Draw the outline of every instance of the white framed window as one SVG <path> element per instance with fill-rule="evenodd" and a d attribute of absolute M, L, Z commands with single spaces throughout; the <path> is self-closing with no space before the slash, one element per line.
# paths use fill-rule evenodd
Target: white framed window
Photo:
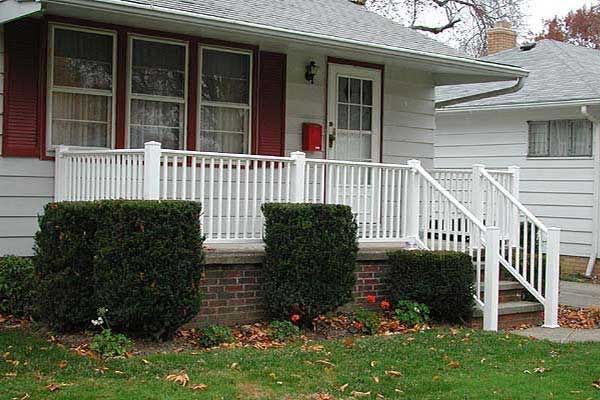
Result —
<path fill-rule="evenodd" d="M 59 24 L 51 24 L 49 28 L 47 116 L 46 148 L 50 150 L 59 145 L 106 148 L 114 145 L 114 124 L 116 89 L 116 32 L 83 28 Z"/>
<path fill-rule="evenodd" d="M 587 120 L 552 120 L 550 121 L 529 121 L 529 126 L 528 157 L 587 157 L 592 156 L 593 128 L 593 124 Z"/>
<path fill-rule="evenodd" d="M 253 53 L 248 51 L 206 46 L 201 45 L 199 49 L 200 60 L 199 65 L 199 94 L 198 149 L 205 151 L 232 153 L 249 153 L 251 146 L 252 94 L 252 64 Z"/>
<path fill-rule="evenodd" d="M 133 35 L 129 37 L 128 82 L 127 147 L 134 148 L 142 148 L 146 141 L 160 141 L 164 149 L 184 149 L 186 141 L 186 128 L 188 44 L 184 42 Z"/>

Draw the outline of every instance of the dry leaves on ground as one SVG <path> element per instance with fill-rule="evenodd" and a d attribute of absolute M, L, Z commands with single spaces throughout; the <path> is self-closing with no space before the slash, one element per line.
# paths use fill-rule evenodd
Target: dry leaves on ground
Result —
<path fill-rule="evenodd" d="M 561 305 L 559 308 L 559 324 L 561 327 L 578 329 L 592 329 L 600 327 L 600 307 L 591 306 L 593 307 L 579 308 Z"/>
<path fill-rule="evenodd" d="M 167 375 L 165 379 L 168 381 L 176 383 L 182 386 L 186 386 L 188 384 L 189 380 L 189 376 L 183 371 L 179 372 L 181 373 Z"/>

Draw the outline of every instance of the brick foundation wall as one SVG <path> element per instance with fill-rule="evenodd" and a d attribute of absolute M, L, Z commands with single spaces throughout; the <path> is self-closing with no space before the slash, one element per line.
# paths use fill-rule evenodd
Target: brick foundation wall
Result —
<path fill-rule="evenodd" d="M 560 269 L 561 275 L 578 274 L 585 274 L 587 268 L 587 264 L 589 260 L 589 257 L 567 256 L 560 256 Z M 594 269 L 594 275 L 600 275 L 600 263 L 597 259 Z"/>
<path fill-rule="evenodd" d="M 213 261 L 204 265 L 200 284 L 203 298 L 199 315 L 193 320 L 192 325 L 203 326 L 212 324 L 231 325 L 256 322 L 266 318 L 265 314 L 263 286 L 262 263 L 251 259 L 249 263 L 236 263 Z M 359 260 L 356 268 L 357 282 L 353 292 L 354 302 L 348 306 L 367 305 L 367 295 L 374 293 L 379 301 L 387 297 L 387 293 L 384 281 L 387 266 L 384 260 Z"/>

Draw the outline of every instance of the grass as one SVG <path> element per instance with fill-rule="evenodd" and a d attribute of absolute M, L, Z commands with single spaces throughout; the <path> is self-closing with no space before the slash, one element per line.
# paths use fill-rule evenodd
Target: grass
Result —
<path fill-rule="evenodd" d="M 600 378 L 600 344 L 579 344 L 561 345 L 504 334 L 493 334 L 469 330 L 434 329 L 426 332 L 409 335 L 372 337 L 358 339 L 317 342 L 324 349 L 298 343 L 280 349 L 260 350 L 250 348 L 159 354 L 103 362 L 82 356 L 20 330 L 0 331 L 0 348 L 5 361 L 0 360 L 0 399 L 22 398 L 27 394 L 33 399 L 309 399 L 317 393 L 329 393 L 337 399 L 376 399 L 378 393 L 389 399 L 600 399 L 600 390 L 591 385 Z M 190 382 L 186 388 L 165 380 L 166 375 L 185 371 L 189 376 Z M 209 386 L 202 392 L 194 391 L 188 386 L 201 383 Z M 51 392 L 45 387 L 52 383 L 60 385 L 60 390 Z M 352 397 L 351 391 L 372 393 L 363 397 Z M 391 376 L 384 371 L 401 371 L 402 376 Z M 344 393 L 339 388 L 348 383 Z"/>

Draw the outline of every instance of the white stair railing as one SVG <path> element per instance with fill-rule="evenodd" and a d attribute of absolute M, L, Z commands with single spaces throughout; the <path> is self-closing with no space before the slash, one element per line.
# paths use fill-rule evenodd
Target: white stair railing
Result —
<path fill-rule="evenodd" d="M 548 228 L 519 201 L 515 196 L 487 171 L 483 167 L 480 171 L 482 177 L 481 184 L 485 194 L 484 203 L 487 209 L 485 223 L 500 226 L 500 262 L 508 272 L 542 304 L 545 310 L 544 327 L 558 327 L 558 317 L 557 313 L 559 288 L 560 228 Z"/>

